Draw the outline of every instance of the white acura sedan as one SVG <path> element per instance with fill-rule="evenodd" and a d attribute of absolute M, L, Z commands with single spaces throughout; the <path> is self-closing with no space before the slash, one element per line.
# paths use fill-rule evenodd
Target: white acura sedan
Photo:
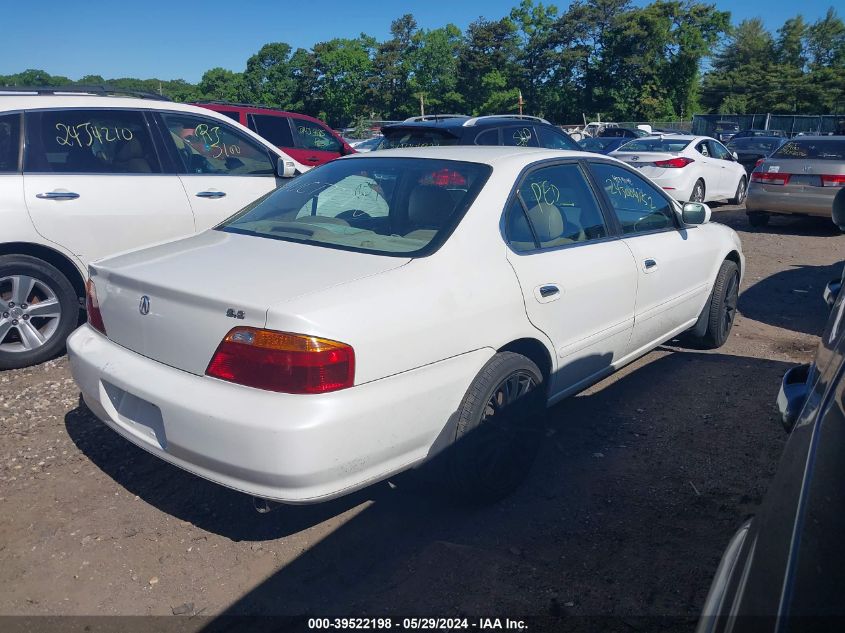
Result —
<path fill-rule="evenodd" d="M 669 135 L 648 137 L 632 140 L 609 154 L 627 163 L 652 180 L 675 200 L 701 202 L 720 200 L 728 200 L 733 204 L 741 204 L 745 199 L 748 187 L 747 173 L 735 155 L 719 142 L 709 137 L 685 135 Z"/>
<path fill-rule="evenodd" d="M 501 147 L 442 147 L 383 151 L 340 159 L 311 171 L 252 204 L 222 224 L 197 236 L 108 259 L 90 266 L 88 322 L 67 341 L 72 371 L 89 408 L 120 435 L 155 455 L 200 476 L 261 498 L 293 503 L 328 500 L 431 460 L 450 488 L 476 499 L 505 495 L 523 479 L 541 439 L 542 408 L 579 391 L 682 332 L 708 347 L 724 344 L 733 323 L 744 260 L 738 235 L 725 226 L 709 223 L 710 210 L 701 203 L 682 207 L 638 172 L 613 159 L 595 154 Z"/>

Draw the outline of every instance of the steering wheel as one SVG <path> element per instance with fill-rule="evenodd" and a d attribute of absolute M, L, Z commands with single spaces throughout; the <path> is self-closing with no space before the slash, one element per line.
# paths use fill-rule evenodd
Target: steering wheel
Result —
<path fill-rule="evenodd" d="M 353 220 L 367 220 L 372 219 L 371 215 L 364 211 L 359 209 L 352 209 L 343 212 L 334 217 L 347 221 Z"/>

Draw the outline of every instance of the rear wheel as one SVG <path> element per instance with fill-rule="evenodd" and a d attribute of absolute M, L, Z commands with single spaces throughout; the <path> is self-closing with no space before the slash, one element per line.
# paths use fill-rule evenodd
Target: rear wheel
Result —
<path fill-rule="evenodd" d="M 524 356 L 510 352 L 503 352 L 495 355 L 485 366 L 470 386 L 459 408 L 455 442 L 447 451 L 447 471 L 451 489 L 464 498 L 475 501 L 492 501 L 507 495 L 524 480 L 538 451 L 542 434 L 545 393 L 542 374 L 536 364 Z"/>
<path fill-rule="evenodd" d="M 747 179 L 743 176 L 740 180 L 734 198 L 730 199 L 731 204 L 737 205 L 741 205 L 744 201 L 746 197 L 747 193 Z"/>
<path fill-rule="evenodd" d="M 702 179 L 698 179 L 693 188 L 690 198 L 690 202 L 697 202 L 701 203 L 704 202 L 705 194 L 705 185 Z"/>
<path fill-rule="evenodd" d="M 722 263 L 713 288 L 706 331 L 698 341 L 703 348 L 715 349 L 724 345 L 728 339 L 735 319 L 738 301 L 739 287 L 739 270 L 737 264 L 730 260 L 726 260 Z"/>
<path fill-rule="evenodd" d="M 749 223 L 752 227 L 763 227 L 768 225 L 770 218 L 770 214 L 763 212 L 748 212 L 747 215 Z"/>
<path fill-rule="evenodd" d="M 45 361 L 59 353 L 64 347 L 65 340 L 78 322 L 79 306 L 76 294 L 71 284 L 59 270 L 40 259 L 23 255 L 0 256 L 0 369 L 11 369 L 25 367 Z"/>

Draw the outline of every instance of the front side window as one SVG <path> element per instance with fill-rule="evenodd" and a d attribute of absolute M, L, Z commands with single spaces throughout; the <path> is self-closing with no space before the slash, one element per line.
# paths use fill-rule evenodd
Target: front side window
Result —
<path fill-rule="evenodd" d="M 18 172 L 19 168 L 18 164 L 20 144 L 20 114 L 11 114 L 9 115 L 0 116 L 0 173 Z"/>
<path fill-rule="evenodd" d="M 526 147 L 540 147 L 533 126 L 527 125 L 504 127 L 501 129 L 503 145 L 507 146 Z"/>
<path fill-rule="evenodd" d="M 31 172 L 137 174 L 161 173 L 161 167 L 144 116 L 139 110 L 62 110 L 27 113 L 27 150 L 25 170 Z"/>
<path fill-rule="evenodd" d="M 257 114 L 250 114 L 249 117 L 252 129 L 269 142 L 278 147 L 294 147 L 293 137 L 289 120 L 287 117 Z"/>
<path fill-rule="evenodd" d="M 455 161 L 409 158 L 381 158 L 375 156 L 332 162 L 306 173 L 254 203 L 220 226 L 218 230 L 327 247 L 384 255 L 417 256 L 430 254 L 445 241 L 486 182 L 492 169 L 486 165 Z"/>
<path fill-rule="evenodd" d="M 299 139 L 302 147 L 313 150 L 339 153 L 341 148 L 339 141 L 326 129 L 317 123 L 302 119 L 295 119 L 294 122 Z"/>
<path fill-rule="evenodd" d="M 518 188 L 518 204 L 511 204 L 507 221 L 509 243 L 517 251 L 557 247 L 606 237 L 608 232 L 598 204 L 579 166 L 574 164 L 568 164 L 541 168 L 529 173 Z"/>
<path fill-rule="evenodd" d="M 578 145 L 569 135 L 546 126 L 536 126 L 535 130 L 537 134 L 540 146 L 551 149 L 574 150 L 581 150 Z"/>
<path fill-rule="evenodd" d="M 624 234 L 629 235 L 671 229 L 675 228 L 675 212 L 671 204 L 656 187 L 638 175 L 618 166 L 605 163 L 591 163 L 590 168 L 599 184 L 603 189 L 620 224 Z"/>
<path fill-rule="evenodd" d="M 226 124 L 214 119 L 188 114 L 161 113 L 184 172 L 191 174 L 215 174 L 241 176 L 252 175 L 275 175 L 275 168 L 267 148 Z"/>

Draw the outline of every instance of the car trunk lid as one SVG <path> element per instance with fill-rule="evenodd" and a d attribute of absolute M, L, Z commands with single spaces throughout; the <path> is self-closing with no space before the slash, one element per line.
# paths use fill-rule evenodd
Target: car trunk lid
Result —
<path fill-rule="evenodd" d="M 91 267 L 107 335 L 115 343 L 170 366 L 196 374 L 203 374 L 216 348 L 227 333 L 235 326 L 265 327 L 268 307 L 297 297 L 403 266 L 409 259 L 373 255 L 219 231 L 209 231 L 194 237 L 111 258 Z"/>

